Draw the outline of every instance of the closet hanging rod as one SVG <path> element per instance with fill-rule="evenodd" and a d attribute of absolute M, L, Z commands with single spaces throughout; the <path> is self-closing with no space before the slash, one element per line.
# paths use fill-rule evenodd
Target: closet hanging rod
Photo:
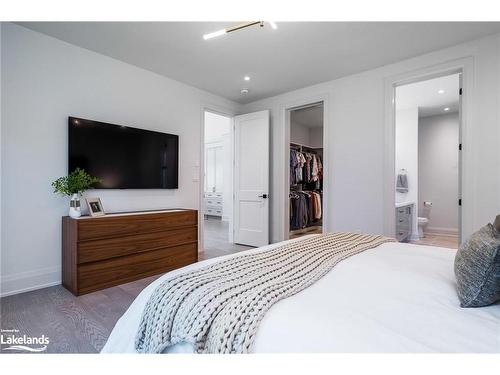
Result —
<path fill-rule="evenodd" d="M 314 147 L 294 142 L 290 142 L 291 147 L 292 146 L 296 146 L 313 150 L 323 149 L 323 147 Z"/>

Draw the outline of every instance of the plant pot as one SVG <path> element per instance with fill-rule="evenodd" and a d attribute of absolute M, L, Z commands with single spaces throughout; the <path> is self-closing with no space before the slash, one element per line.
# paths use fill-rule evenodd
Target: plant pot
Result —
<path fill-rule="evenodd" d="M 78 194 L 73 194 L 70 201 L 69 216 L 73 218 L 79 218 L 81 215 L 81 211 L 80 198 Z"/>

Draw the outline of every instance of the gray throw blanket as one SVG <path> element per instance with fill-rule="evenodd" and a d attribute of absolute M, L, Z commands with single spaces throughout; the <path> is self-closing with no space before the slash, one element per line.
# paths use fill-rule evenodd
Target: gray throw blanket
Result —
<path fill-rule="evenodd" d="M 170 346 L 183 342 L 192 343 L 197 353 L 246 353 L 250 351 L 258 327 L 266 312 L 277 302 L 304 290 L 330 271 L 340 261 L 366 250 L 394 240 L 383 236 L 348 233 L 332 233 L 285 244 L 263 252 L 245 254 L 220 261 L 196 270 L 189 271 L 166 280 L 156 288 L 146 305 L 136 338 L 135 346 L 137 351 L 143 353 L 160 353 Z"/>

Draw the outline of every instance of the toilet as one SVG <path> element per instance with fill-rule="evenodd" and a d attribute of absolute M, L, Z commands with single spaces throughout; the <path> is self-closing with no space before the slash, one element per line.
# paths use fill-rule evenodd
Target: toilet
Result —
<path fill-rule="evenodd" d="M 425 215 L 428 217 L 418 217 L 418 232 L 419 238 L 423 238 L 425 237 L 424 232 L 429 222 L 430 213 L 432 206 L 432 202 L 428 201 L 424 201 L 423 204 L 423 215 Z"/>
<path fill-rule="evenodd" d="M 428 224 L 429 220 L 428 218 L 422 217 L 418 217 L 418 232 L 419 238 L 424 238 L 424 230 Z"/>

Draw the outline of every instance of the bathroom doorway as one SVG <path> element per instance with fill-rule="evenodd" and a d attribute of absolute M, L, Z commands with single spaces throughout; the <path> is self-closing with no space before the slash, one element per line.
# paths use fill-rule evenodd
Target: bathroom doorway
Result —
<path fill-rule="evenodd" d="M 461 221 L 461 154 L 461 73 L 456 73 L 396 86 L 395 93 L 395 219 L 396 226 L 395 231 L 397 241 L 456 249 L 459 244 Z"/>
<path fill-rule="evenodd" d="M 221 113 L 205 110 L 203 114 L 203 155 L 202 204 L 202 220 L 201 230 L 203 241 L 203 247 L 199 254 L 200 260 L 226 255 L 249 249 L 251 247 L 236 244 L 233 237 L 233 204 L 234 188 L 233 179 L 235 168 L 233 160 L 234 148 L 234 130 L 233 125 L 234 117 Z"/>

